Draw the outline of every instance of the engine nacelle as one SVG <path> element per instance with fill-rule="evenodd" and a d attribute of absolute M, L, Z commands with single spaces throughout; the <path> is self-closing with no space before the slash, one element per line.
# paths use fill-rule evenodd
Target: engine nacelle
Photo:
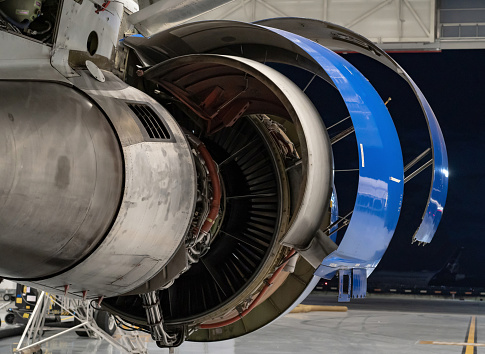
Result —
<path fill-rule="evenodd" d="M 1 175 L 2 186 L 0 227 L 3 231 L 0 267 L 2 275 L 17 281 L 64 292 L 69 287 L 68 294 L 92 297 L 121 295 L 143 284 L 163 269 L 183 243 L 195 206 L 195 169 L 189 146 L 177 123 L 161 106 L 136 90 L 125 85 L 124 90 L 133 92 L 126 97 L 90 96 L 76 88 L 50 82 L 11 82 L 0 82 L 3 99 L 1 129 L 2 138 Z"/>
<path fill-rule="evenodd" d="M 56 60 L 57 48 L 51 62 L 39 59 L 35 68 L 17 67 L 7 73 L 0 68 L 0 246 L 0 275 L 57 294 L 87 299 L 103 299 L 102 306 L 124 322 L 148 330 L 160 346 L 177 346 L 186 338 L 197 341 L 227 340 L 254 331 L 290 310 L 315 286 L 319 278 L 348 277 L 351 285 L 339 294 L 340 300 L 365 296 L 365 280 L 381 259 L 395 231 L 403 199 L 404 183 L 427 167 L 432 166 L 431 189 L 421 225 L 412 238 L 420 242 L 430 242 L 442 215 L 448 183 L 446 149 L 436 118 L 421 92 L 397 63 L 365 38 L 338 26 L 318 21 L 292 18 L 268 20 L 253 24 L 224 21 L 210 21 L 182 25 L 147 38 L 127 37 L 118 49 L 114 72 L 98 70 L 105 66 L 112 43 L 105 40 L 100 57 L 96 57 L 91 31 L 88 46 L 91 62 L 83 63 L 76 40 L 67 60 Z M 356 68 L 330 49 L 355 50 L 383 63 L 403 78 L 417 96 L 430 132 L 432 160 L 406 177 L 399 139 L 388 109 L 366 78 Z M 353 211 L 339 216 L 334 178 L 334 144 L 354 133 L 358 180 Z M 337 89 L 353 124 L 330 138 L 326 120 L 311 83 L 320 79 Z M 302 86 L 292 69 L 310 72 L 310 80 Z M 69 41 L 70 29 L 65 17 L 60 24 L 66 32 L 56 39 Z M 89 13 L 93 9 L 85 4 L 69 3 L 69 7 Z M 96 26 L 104 26 L 102 13 Z M 84 31 L 72 35 L 82 38 Z"/>

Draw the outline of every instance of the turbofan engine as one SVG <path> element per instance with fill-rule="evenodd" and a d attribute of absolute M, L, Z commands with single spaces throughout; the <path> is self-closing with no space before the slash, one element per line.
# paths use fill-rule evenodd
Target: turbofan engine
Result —
<path fill-rule="evenodd" d="M 60 78 L 58 73 L 44 74 L 40 79 L 33 73 L 23 78 L 0 78 L 0 230 L 0 275 L 54 293 L 95 300 L 127 327 L 149 331 L 160 347 L 175 347 L 187 339 L 197 341 L 225 340 L 252 332 L 285 313 L 305 297 L 320 278 L 340 277 L 340 300 L 365 296 L 365 280 L 381 259 L 396 228 L 403 199 L 404 183 L 414 176 L 405 174 L 422 156 L 405 168 L 396 129 L 384 102 L 362 74 L 331 49 L 356 50 L 386 65 L 400 75 L 415 93 L 429 129 L 432 160 L 413 173 L 432 166 L 432 181 L 422 221 L 412 240 L 428 243 L 436 231 L 446 198 L 447 176 L 446 150 L 436 119 L 420 90 L 398 64 L 368 40 L 341 27 L 318 21 L 298 19 L 274 19 L 255 24 L 221 21 L 207 21 L 179 26 L 148 38 L 134 36 L 125 39 L 118 50 L 113 71 L 101 70 L 91 62 L 76 66 L 80 58 L 72 58 L 73 73 Z M 332 145 L 354 133 L 358 178 L 353 211 L 339 216 L 334 179 L 335 154 Z M 330 137 L 321 106 L 315 101 L 312 80 L 321 80 L 338 90 L 348 112 L 351 125 Z M 297 75 L 308 72 L 311 79 L 301 85 Z"/>

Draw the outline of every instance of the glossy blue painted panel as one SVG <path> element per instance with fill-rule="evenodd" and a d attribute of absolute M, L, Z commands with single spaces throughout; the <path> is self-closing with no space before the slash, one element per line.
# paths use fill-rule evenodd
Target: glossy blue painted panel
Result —
<path fill-rule="evenodd" d="M 367 273 L 365 269 L 361 269 L 355 268 L 352 271 L 352 298 L 364 298 L 366 297 L 367 287 Z"/>
<path fill-rule="evenodd" d="M 339 278 L 339 287 L 338 302 L 349 302 L 351 297 L 352 281 L 352 271 L 349 269 L 345 269 L 343 270 L 339 270 L 338 274 Z M 346 277 L 347 279 L 348 285 L 347 289 L 345 289 L 344 284 Z"/>
<path fill-rule="evenodd" d="M 426 209 L 423 215 L 423 220 L 415 234 L 413 240 L 427 243 L 431 242 L 440 222 L 446 200 L 448 187 L 448 162 L 446 146 L 444 140 L 439 124 L 429 104 L 421 91 L 411 78 L 403 71 L 409 83 L 413 88 L 420 102 L 426 117 L 432 145 L 433 157 L 433 177 L 430 193 L 428 200 Z"/>
<path fill-rule="evenodd" d="M 397 62 L 385 52 L 366 38 L 343 27 L 325 22 L 312 19 L 294 18 L 281 18 L 258 21 L 262 24 L 268 22 L 276 27 L 282 26 L 287 27 L 289 23 L 291 28 L 305 34 L 313 39 L 321 38 L 325 42 L 334 42 L 338 48 L 344 51 L 355 51 L 384 64 L 396 72 L 408 82 L 420 103 L 428 126 L 433 154 L 433 166 L 431 186 L 428 201 L 422 218 L 422 222 L 413 236 L 413 241 L 431 242 L 441 219 L 447 195 L 448 181 L 448 167 L 446 147 L 443 136 L 436 118 L 424 96 L 418 87 Z M 339 37 L 332 38 L 333 35 L 339 33 L 356 41 L 343 42 Z M 353 43 L 365 43 L 368 47 L 361 47 Z"/>
<path fill-rule="evenodd" d="M 311 55 L 328 74 L 341 94 L 349 112 L 355 129 L 359 155 L 359 183 L 354 211 L 349 225 L 338 249 L 325 258 L 316 273 L 316 276 L 333 275 L 337 269 L 355 268 L 367 268 L 370 273 L 381 259 L 394 233 L 400 213 L 404 185 L 402 153 L 396 130 L 388 111 L 378 94 L 365 77 L 347 61 L 332 51 L 303 37 L 279 29 L 267 28 L 290 40 Z"/>

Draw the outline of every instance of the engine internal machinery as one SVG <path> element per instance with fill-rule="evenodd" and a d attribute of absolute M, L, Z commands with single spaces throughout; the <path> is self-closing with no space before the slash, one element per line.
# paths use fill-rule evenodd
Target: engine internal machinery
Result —
<path fill-rule="evenodd" d="M 281 244 L 290 227 L 304 223 L 304 216 L 299 211 L 302 201 L 313 203 L 319 215 L 312 223 L 305 225 L 305 237 L 308 244 L 322 222 L 327 210 L 332 178 L 331 159 L 328 137 L 313 105 L 297 86 L 273 69 L 252 61 L 243 61 L 235 57 L 207 55 L 180 58 L 152 68 L 143 73 L 143 79 L 154 97 L 167 108 L 183 128 L 190 146 L 197 174 L 197 197 L 193 217 L 182 249 L 161 273 L 149 282 L 143 290 L 154 291 L 159 299 L 158 322 L 162 319 L 167 333 L 165 338 L 172 338 L 172 343 L 197 329 L 209 333 L 212 328 L 224 328 L 243 319 L 254 307 L 270 297 L 283 284 L 290 273 L 282 268 L 294 269 L 298 259 L 292 248 Z M 103 305 L 126 320 L 139 326 L 151 325 L 145 313 L 147 302 L 136 294 L 105 299 Z M 316 193 L 310 198 L 306 187 L 309 173 L 317 173 L 322 177 L 315 192 L 322 192 L 319 199 Z M 258 315 L 262 319 L 235 331 L 240 335 L 256 329 L 272 320 L 274 314 Z M 322 152 L 328 162 L 308 167 L 308 148 Z M 298 272 L 303 272 L 303 278 L 311 276 L 311 266 L 301 258 Z M 279 79 L 291 93 L 283 93 L 282 86 L 274 84 Z M 221 338 L 235 336 L 225 329 Z M 287 307 L 272 309 L 281 314 Z M 293 142 L 287 135 L 296 136 Z M 268 282 L 278 284 L 270 288 Z"/>

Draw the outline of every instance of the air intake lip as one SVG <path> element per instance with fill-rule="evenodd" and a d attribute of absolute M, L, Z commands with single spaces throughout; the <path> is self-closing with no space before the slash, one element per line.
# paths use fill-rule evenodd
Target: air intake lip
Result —
<path fill-rule="evenodd" d="M 158 115 L 154 111 L 149 105 L 138 103 L 126 103 L 131 110 L 136 116 L 139 120 L 141 124 L 144 128 L 147 134 L 150 139 L 163 140 L 167 140 L 171 139 L 170 133 L 165 125 Z"/>

